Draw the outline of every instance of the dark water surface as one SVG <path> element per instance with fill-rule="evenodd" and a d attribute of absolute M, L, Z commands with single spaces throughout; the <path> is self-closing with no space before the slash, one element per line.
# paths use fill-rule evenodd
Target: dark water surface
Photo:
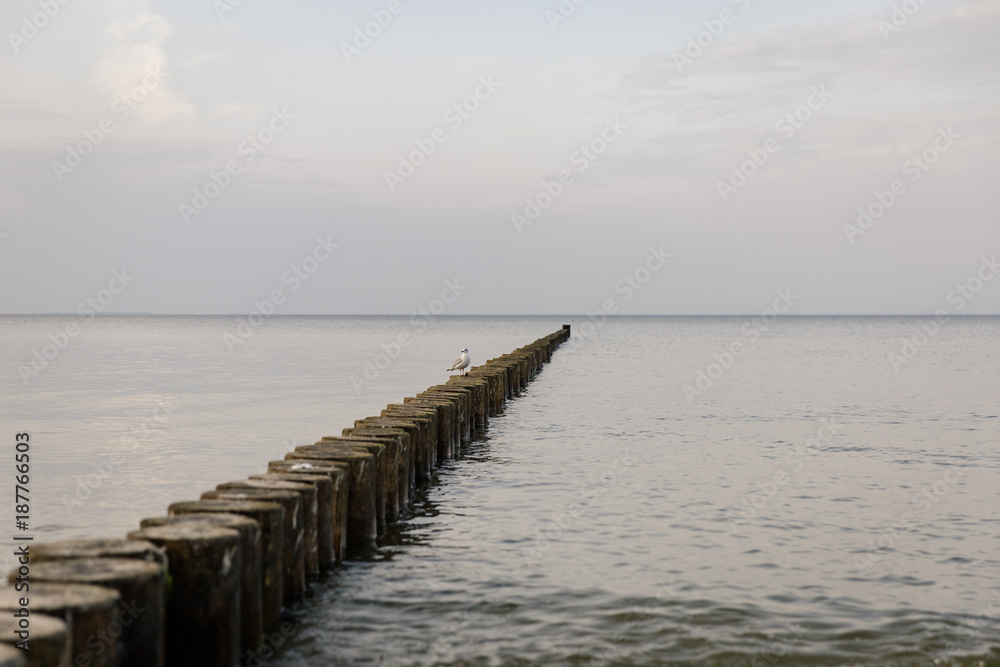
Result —
<path fill-rule="evenodd" d="M 311 442 L 445 378 L 444 367 L 466 345 L 477 364 L 573 322 L 575 338 L 462 458 L 440 468 L 436 484 L 419 494 L 411 517 L 397 524 L 370 561 L 351 562 L 318 585 L 269 665 L 1000 665 L 1000 370 L 999 318 L 953 319 L 927 337 L 921 318 L 790 318 L 747 327 L 747 318 L 622 318 L 594 327 L 574 318 L 441 318 L 423 328 L 405 318 L 273 318 L 231 353 L 222 336 L 236 324 L 233 318 L 24 318 L 0 317 L 4 433 L 31 430 L 36 458 L 32 490 L 36 539 L 120 535 L 175 501 L 193 498 L 215 484 L 259 472 L 295 444 Z M 17 371 L 69 320 L 87 328 L 25 385 Z M 394 359 L 376 357 L 403 331 L 413 337 Z M 386 367 L 363 387 L 365 359 Z"/>

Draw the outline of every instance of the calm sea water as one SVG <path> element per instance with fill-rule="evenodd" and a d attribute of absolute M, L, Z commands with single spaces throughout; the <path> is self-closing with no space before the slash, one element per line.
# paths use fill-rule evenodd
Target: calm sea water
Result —
<path fill-rule="evenodd" d="M 269 665 L 1000 665 L 1000 345 L 1000 318 L 954 319 L 936 330 L 919 318 L 787 318 L 759 326 L 747 318 L 621 318 L 594 326 L 575 318 L 442 318 L 426 322 L 404 318 L 272 318 L 230 352 L 223 334 L 236 332 L 234 317 L 1 317 L 0 389 L 4 437 L 30 430 L 33 444 L 32 530 L 37 539 L 122 535 L 171 503 L 256 472 L 295 445 L 313 442 L 447 377 L 444 369 L 463 346 L 479 364 L 572 322 L 575 338 L 460 460 L 446 464 L 370 561 L 349 563 L 319 584 L 274 658 L 266 647 Z M 70 323 L 81 331 L 27 382 L 17 371 L 53 340 Z M 411 335 L 406 347 L 392 346 L 402 332 Z"/>

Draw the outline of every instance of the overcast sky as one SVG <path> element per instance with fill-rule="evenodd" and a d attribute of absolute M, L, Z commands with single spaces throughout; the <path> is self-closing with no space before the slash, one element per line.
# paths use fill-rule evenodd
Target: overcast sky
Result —
<path fill-rule="evenodd" d="M 0 16 L 0 313 L 71 312 L 110 285 L 116 291 L 108 310 L 161 313 L 245 313 L 280 289 L 282 314 L 409 314 L 430 303 L 456 278 L 464 292 L 447 314 L 573 314 L 611 303 L 624 314 L 758 314 L 783 289 L 795 294 L 794 314 L 958 312 L 949 292 L 992 273 L 982 263 L 1000 252 L 1000 66 L 1000 5 L 995 0 L 900 2 L 816 0 L 593 0 L 418 1 L 113 0 L 4 0 Z M 1000 279 L 965 301 L 962 313 L 1000 313 Z M 860 207 L 880 216 L 858 222 Z"/>

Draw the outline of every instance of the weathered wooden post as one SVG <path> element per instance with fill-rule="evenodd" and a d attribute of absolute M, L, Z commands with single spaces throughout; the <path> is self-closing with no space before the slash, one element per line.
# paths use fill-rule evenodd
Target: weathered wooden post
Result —
<path fill-rule="evenodd" d="M 332 538 L 334 562 L 340 562 L 343 558 L 347 535 L 346 531 L 347 521 L 350 465 L 346 463 L 330 461 L 325 463 L 313 463 L 289 460 L 281 460 L 268 462 L 268 471 L 283 474 L 323 475 L 330 479 L 332 487 Z"/>
<path fill-rule="evenodd" d="M 488 427 L 489 413 L 489 384 L 486 378 L 467 375 L 465 376 L 451 376 L 445 386 L 452 387 L 460 387 L 468 389 L 472 394 L 474 421 L 472 425 L 474 429 L 483 429 Z"/>
<path fill-rule="evenodd" d="M 261 533 L 261 611 L 263 628 L 269 628 L 280 619 L 284 592 L 283 562 L 285 526 L 285 512 L 281 503 L 246 500 L 207 500 L 174 503 L 169 506 L 168 512 L 171 516 L 186 517 L 206 513 L 212 514 L 224 513 L 248 517 L 258 523 Z"/>
<path fill-rule="evenodd" d="M 137 540 L 115 539 L 75 539 L 34 545 L 31 550 L 31 559 L 32 563 L 54 560 L 64 560 L 78 558 L 127 558 L 153 562 L 164 568 L 168 567 L 166 553 L 154 544 Z"/>
<path fill-rule="evenodd" d="M 317 569 L 321 566 L 325 567 L 334 562 L 334 553 L 333 532 L 335 519 L 334 514 L 336 509 L 333 480 L 327 475 L 317 475 L 298 472 L 282 473 L 272 471 L 265 474 L 251 476 L 250 480 L 270 480 L 308 484 L 313 486 L 316 499 L 316 536 L 317 542 L 316 557 L 318 561 Z"/>
<path fill-rule="evenodd" d="M 475 409 L 472 390 L 466 387 L 445 384 L 432 387 L 418 394 L 418 398 L 426 397 L 435 398 L 444 398 L 455 403 L 457 412 L 459 416 L 459 441 L 463 443 L 470 441 L 474 431 L 475 421 Z"/>
<path fill-rule="evenodd" d="M 390 404 L 381 413 L 380 418 L 406 420 L 418 425 L 421 433 L 416 451 L 414 455 L 415 477 L 417 483 L 427 483 L 431 478 L 431 472 L 437 463 L 438 445 L 438 412 L 436 408 L 429 407 L 423 408 L 415 405 L 395 404 Z"/>
<path fill-rule="evenodd" d="M 385 501 L 386 521 L 390 520 L 406 507 L 408 496 L 408 484 L 403 483 L 409 476 L 408 460 L 409 454 L 409 437 L 403 430 L 390 433 L 383 431 L 373 431 L 345 428 L 341 437 L 326 436 L 318 445 L 331 442 L 351 444 L 356 443 L 382 456 L 385 479 Z M 378 445 L 377 451 L 370 445 Z"/>
<path fill-rule="evenodd" d="M 303 539 L 304 564 L 306 576 L 316 576 L 319 572 L 318 543 L 318 512 L 317 489 L 313 484 L 289 482 L 273 479 L 250 479 L 230 482 L 217 485 L 217 490 L 235 490 L 240 491 L 247 488 L 255 489 L 289 491 L 299 494 L 301 498 L 302 522 L 299 526 Z"/>
<path fill-rule="evenodd" d="M 505 374 L 503 369 L 494 364 L 487 364 L 476 368 L 472 377 L 481 377 L 487 380 L 489 387 L 489 414 L 490 418 L 498 416 L 503 413 L 503 408 L 507 393 L 505 382 Z"/>
<path fill-rule="evenodd" d="M 378 535 L 385 534 L 387 509 L 393 501 L 388 500 L 389 470 L 387 446 L 369 441 L 361 441 L 349 440 L 327 436 L 313 446 L 331 448 L 335 450 L 362 451 L 369 453 L 374 457 L 373 466 L 376 488 L 376 514 Z"/>
<path fill-rule="evenodd" d="M 215 667 L 236 665 L 239 658 L 241 642 L 240 604 L 241 568 L 240 535 L 237 531 L 208 523 L 190 522 L 142 529 L 128 534 L 128 538 L 147 540 L 165 549 L 168 555 L 172 586 L 166 609 L 166 655 L 168 667 Z"/>
<path fill-rule="evenodd" d="M 121 667 L 163 667 L 165 653 L 164 618 L 166 591 L 166 572 L 160 564 L 136 559 L 108 558 L 74 558 L 65 560 L 50 560 L 32 565 L 31 576 L 32 582 L 56 584 L 80 584 L 101 586 L 118 591 L 121 597 L 121 605 L 114 618 L 93 643 L 103 643 L 109 646 L 117 639 Z"/>
<path fill-rule="evenodd" d="M 404 399 L 404 402 L 435 406 L 440 410 L 443 405 L 448 416 L 444 423 L 451 429 L 449 435 L 451 458 L 458 458 L 461 452 L 462 436 L 462 403 L 455 397 L 445 396 L 425 391 L 412 398 Z"/>
<path fill-rule="evenodd" d="M 5 648 L 7 644 L 13 646 L 20 641 L 19 632 L 30 633 L 28 642 L 29 650 L 24 652 L 27 667 L 52 667 L 70 665 L 73 657 L 70 652 L 70 640 L 66 623 L 62 619 L 32 611 L 30 618 L 28 631 L 24 629 L 19 619 L 8 613 L 0 613 L 0 640 Z M 6 663 L 0 662 L 0 667 Z"/>
<path fill-rule="evenodd" d="M 0 667 L 26 667 L 28 664 L 25 659 L 25 651 L 15 648 L 5 644 L 0 644 Z"/>
<path fill-rule="evenodd" d="M 363 467 L 370 478 L 375 526 L 375 534 L 381 536 L 385 530 L 385 482 L 384 447 L 370 447 L 358 442 L 343 442 L 321 441 L 315 444 L 297 447 L 294 452 L 286 454 L 286 459 L 297 453 L 310 456 L 322 453 L 330 454 L 329 460 L 340 460 L 352 464 L 351 473 L 351 484 L 352 494 L 356 486 L 360 493 L 367 493 L 363 482 L 355 477 L 355 473 L 360 471 L 355 466 Z M 349 509 L 354 511 L 354 500 L 349 501 Z M 368 499 L 361 499 L 361 503 L 368 504 Z M 352 530 L 347 539 L 352 542 Z M 367 511 L 360 508 L 359 511 Z"/>
<path fill-rule="evenodd" d="M 244 653 L 258 646 L 263 632 L 261 604 L 262 597 L 261 550 L 261 529 L 257 521 L 248 517 L 236 514 L 214 514 L 206 513 L 180 516 L 158 517 L 143 519 L 140 524 L 140 528 L 145 528 L 175 524 L 181 522 L 201 521 L 235 530 L 241 534 L 241 560 L 242 570 L 240 594 L 241 614 L 241 648 Z"/>
<path fill-rule="evenodd" d="M 409 419 L 398 417 L 388 417 L 380 415 L 367 417 L 354 422 L 354 428 L 361 429 L 388 429 L 391 434 L 401 430 L 407 437 L 400 440 L 406 447 L 406 461 L 407 475 L 410 485 L 414 484 L 417 476 L 416 469 L 420 449 L 426 446 L 423 442 L 425 437 L 424 433 L 428 420 L 419 421 L 415 419 Z"/>
<path fill-rule="evenodd" d="M 366 420 L 357 420 L 354 428 L 345 428 L 342 432 L 344 438 L 362 440 L 368 439 L 395 447 L 397 454 L 395 462 L 395 474 L 397 513 L 406 510 L 409 506 L 409 491 L 415 480 L 414 464 L 418 433 L 419 429 L 412 422 L 404 429 L 399 423 L 393 424 L 377 418 L 370 418 Z"/>
<path fill-rule="evenodd" d="M 414 409 L 432 409 L 436 411 L 438 416 L 437 423 L 437 432 L 438 438 L 436 456 L 437 461 L 453 459 L 457 451 L 455 435 L 456 431 L 455 406 L 450 402 L 414 397 L 405 397 L 404 406 Z"/>
<path fill-rule="evenodd" d="M 333 462 L 340 462 L 349 464 L 350 477 L 348 486 L 349 494 L 348 506 L 347 543 L 353 549 L 367 550 L 374 546 L 377 536 L 376 490 L 375 473 L 375 457 L 366 451 L 360 450 L 338 450 L 311 445 L 298 447 L 295 451 L 286 454 L 285 459 L 294 462 L 307 462 L 315 464 L 327 464 Z"/>
<path fill-rule="evenodd" d="M 16 618 L 27 606 L 29 614 L 42 613 L 62 619 L 69 629 L 72 664 L 86 664 L 92 667 L 119 667 L 118 638 L 108 635 L 108 629 L 115 620 L 121 604 L 121 597 L 116 590 L 97 586 L 70 584 L 51 584 L 31 582 L 28 596 L 12 587 L 0 588 L 0 609 L 11 613 Z M 28 605 L 20 604 L 23 598 L 29 599 Z"/>
<path fill-rule="evenodd" d="M 227 500 L 260 501 L 278 503 L 283 507 L 283 549 L 282 558 L 284 597 L 286 603 L 290 603 L 300 597 L 306 589 L 305 558 L 305 532 L 302 528 L 304 524 L 304 515 L 300 493 L 285 490 L 245 487 L 236 489 L 226 489 L 204 492 L 199 500 Z"/>

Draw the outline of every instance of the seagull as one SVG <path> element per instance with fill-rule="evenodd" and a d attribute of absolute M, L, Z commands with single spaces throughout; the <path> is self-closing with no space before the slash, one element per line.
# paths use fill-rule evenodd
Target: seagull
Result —
<path fill-rule="evenodd" d="M 471 362 L 468 348 L 464 348 L 455 360 L 452 366 L 447 371 L 460 370 L 463 376 L 465 373 L 465 369 L 469 367 Z"/>

